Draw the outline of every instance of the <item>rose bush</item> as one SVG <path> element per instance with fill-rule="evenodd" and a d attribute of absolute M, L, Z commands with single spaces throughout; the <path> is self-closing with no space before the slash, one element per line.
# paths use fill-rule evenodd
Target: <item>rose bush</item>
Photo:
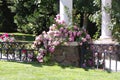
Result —
<path fill-rule="evenodd" d="M 0 38 L 0 42 L 5 42 L 4 44 L 4 48 L 8 48 L 6 49 L 10 48 L 9 49 L 14 47 L 14 45 L 6 42 L 14 42 L 16 41 L 14 37 L 14 35 L 10 35 L 7 33 L 5 33 L 1 35 Z M 0 45 L 1 48 L 3 46 L 1 45 Z"/>
<path fill-rule="evenodd" d="M 76 25 L 67 25 L 64 21 L 60 20 L 60 18 L 59 14 L 57 15 L 56 16 L 55 20 L 55 24 L 53 24 L 53 25 L 49 27 L 49 31 L 47 32 L 43 31 L 42 34 L 41 34 L 37 36 L 36 37 L 35 41 L 34 42 L 34 46 L 35 48 L 39 48 L 39 52 L 37 58 L 39 62 L 41 62 L 46 61 L 46 60 L 48 57 L 48 55 L 52 55 L 50 54 L 54 53 L 55 47 L 62 44 L 66 44 L 66 42 L 68 46 L 69 44 L 67 43 L 72 42 L 78 42 L 80 46 L 81 45 L 85 42 L 89 42 L 91 41 L 91 37 L 90 36 L 85 29 L 82 29 L 80 28 Z"/>
<path fill-rule="evenodd" d="M 11 36 L 7 33 L 5 33 L 1 35 L 0 38 L 0 42 L 14 42 L 15 40 L 14 35 L 11 35 Z"/>
<path fill-rule="evenodd" d="M 14 48 L 14 44 L 10 43 L 12 42 L 15 42 L 16 40 L 14 37 L 14 35 L 10 35 L 7 33 L 3 33 L 0 37 L 0 42 L 3 44 L 0 44 L 0 48 L 5 48 L 1 51 L 3 52 L 5 56 L 7 56 L 6 53 L 10 53 L 10 54 L 14 52 L 10 49 L 13 49 Z M 6 49 L 7 49 L 7 50 L 3 50 Z M 8 49 L 9 49 L 9 50 L 8 50 Z"/>

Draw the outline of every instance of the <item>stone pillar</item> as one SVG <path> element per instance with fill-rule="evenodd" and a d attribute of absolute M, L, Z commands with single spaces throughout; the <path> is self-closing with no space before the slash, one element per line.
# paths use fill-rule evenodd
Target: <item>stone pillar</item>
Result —
<path fill-rule="evenodd" d="M 60 19 L 65 21 L 67 25 L 71 25 L 72 23 L 72 12 L 73 0 L 60 0 Z"/>
<path fill-rule="evenodd" d="M 107 8 L 111 8 L 111 0 L 102 0 L 102 20 L 101 33 L 100 39 L 108 39 L 112 38 L 112 34 L 110 29 L 109 28 L 110 23 L 111 19 L 110 13 L 104 9 Z"/>

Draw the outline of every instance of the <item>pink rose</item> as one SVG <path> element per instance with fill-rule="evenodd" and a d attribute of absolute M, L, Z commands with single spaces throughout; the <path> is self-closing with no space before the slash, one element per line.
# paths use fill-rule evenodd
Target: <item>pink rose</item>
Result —
<path fill-rule="evenodd" d="M 27 51 L 26 50 L 22 50 L 22 53 L 26 53 Z"/>
<path fill-rule="evenodd" d="M 87 41 L 86 38 L 82 38 L 82 41 L 85 42 Z"/>
<path fill-rule="evenodd" d="M 8 33 L 4 33 L 4 35 L 3 33 L 4 37 L 9 37 Z"/>
<path fill-rule="evenodd" d="M 74 40 L 74 37 L 70 37 L 69 40 L 71 42 L 75 41 Z"/>
<path fill-rule="evenodd" d="M 89 34 L 87 34 L 86 37 L 86 39 L 90 39 L 91 38 Z"/>
<path fill-rule="evenodd" d="M 78 28 L 75 24 L 74 29 L 74 30 L 78 30 Z"/>
<path fill-rule="evenodd" d="M 55 50 L 55 48 L 53 47 L 49 47 L 50 54 L 51 52 L 52 54 Z"/>
<path fill-rule="evenodd" d="M 77 33 L 78 38 L 81 34 L 81 32 L 79 30 Z"/>
<path fill-rule="evenodd" d="M 56 17 L 58 19 L 60 19 L 60 14 L 57 14 Z"/>
<path fill-rule="evenodd" d="M 73 33 L 74 37 L 77 36 L 77 32 L 75 30 Z"/>

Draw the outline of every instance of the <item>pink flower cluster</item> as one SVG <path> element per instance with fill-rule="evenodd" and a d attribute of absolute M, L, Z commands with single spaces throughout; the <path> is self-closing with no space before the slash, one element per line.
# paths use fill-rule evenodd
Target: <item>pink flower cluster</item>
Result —
<path fill-rule="evenodd" d="M 54 23 L 53 25 L 49 27 L 49 31 L 47 32 L 43 31 L 43 33 L 36 37 L 35 41 L 34 42 L 34 47 L 40 47 L 40 53 L 38 54 L 37 58 L 39 62 L 43 62 L 43 59 L 45 55 L 49 53 L 53 53 L 55 49 L 56 46 L 62 43 L 67 42 L 74 42 L 74 41 L 79 43 L 81 46 L 83 42 L 90 41 L 91 37 L 90 36 L 85 29 L 81 29 L 77 26 L 75 25 L 71 26 L 67 26 L 65 22 L 60 20 L 60 16 L 58 15 L 56 15 L 55 21 L 55 25 Z M 42 50 L 44 51 L 41 52 L 41 50 Z"/>
<path fill-rule="evenodd" d="M 15 40 L 14 35 L 11 36 L 7 33 L 5 33 L 1 35 L 0 38 L 0 42 L 14 42 Z"/>

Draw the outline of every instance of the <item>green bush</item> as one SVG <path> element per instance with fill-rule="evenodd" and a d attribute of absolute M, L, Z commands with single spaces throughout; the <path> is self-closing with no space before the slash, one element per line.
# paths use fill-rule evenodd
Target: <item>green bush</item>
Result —
<path fill-rule="evenodd" d="M 15 19 L 15 23 L 16 23 L 18 27 L 18 31 L 20 32 L 27 33 L 31 33 L 36 34 L 36 35 L 41 33 L 41 32 L 45 30 L 46 31 L 48 30 L 48 26 L 50 26 L 53 21 L 53 18 L 55 14 L 56 14 L 58 9 L 57 10 L 57 5 L 59 5 L 55 3 L 58 1 L 52 0 L 40 0 L 42 1 L 34 0 L 27 0 L 25 1 L 18 1 L 13 3 L 15 3 L 14 7 L 16 8 L 16 14 L 14 18 Z"/>
<path fill-rule="evenodd" d="M 15 23 L 14 22 L 14 17 L 13 19 L 14 13 L 10 11 L 12 10 L 9 9 L 9 6 L 7 0 L 3 0 L 1 1 L 0 2 L 0 31 L 3 32 L 11 32 L 16 31 L 17 27 Z"/>

